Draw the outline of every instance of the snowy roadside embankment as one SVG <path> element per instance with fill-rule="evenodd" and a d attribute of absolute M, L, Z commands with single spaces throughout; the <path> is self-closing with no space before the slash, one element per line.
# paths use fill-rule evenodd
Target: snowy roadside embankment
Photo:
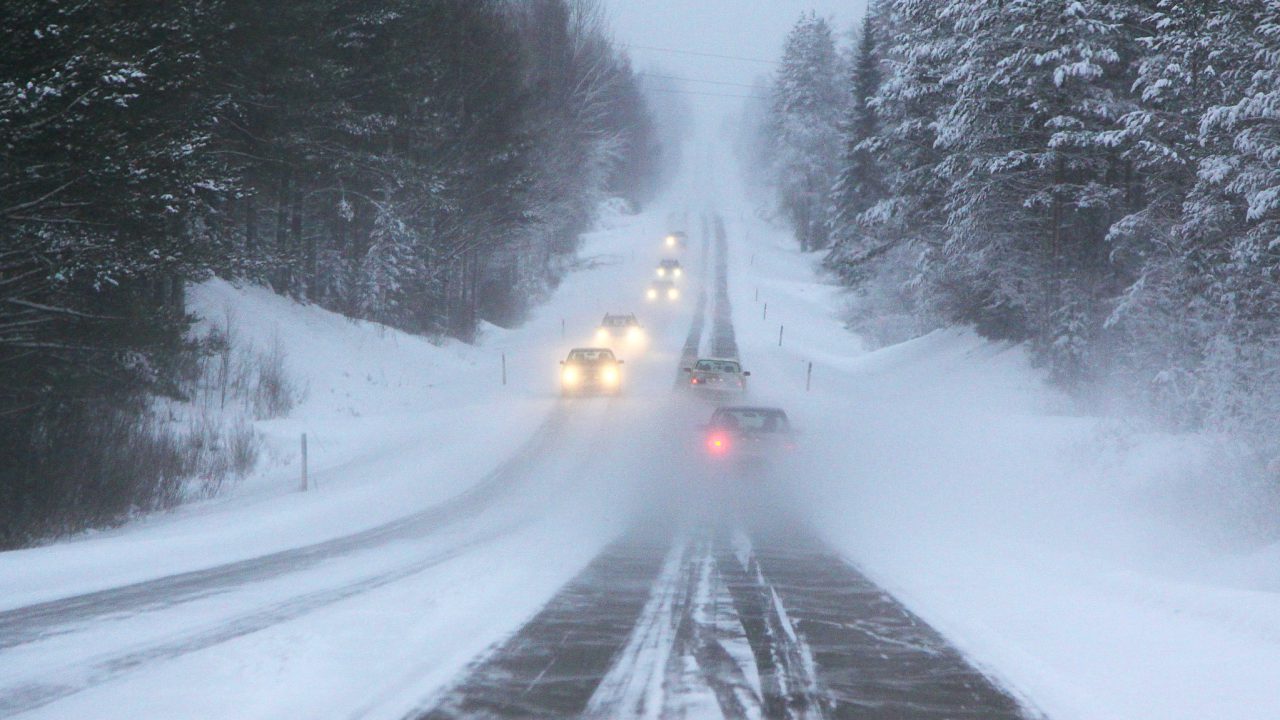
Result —
<path fill-rule="evenodd" d="M 615 295 L 625 269 L 605 264 L 594 271 L 575 272 L 569 283 L 516 330 L 486 325 L 476 346 L 449 340 L 439 344 L 371 322 L 358 321 L 277 295 L 266 288 L 211 280 L 190 289 L 189 308 L 200 320 L 192 331 L 197 336 L 229 331 L 239 353 L 279 350 L 285 375 L 299 389 L 300 401 L 285 417 L 252 423 L 263 443 L 256 471 L 215 498 L 193 502 L 166 513 L 150 515 L 115 530 L 89 533 L 41 547 L 0 554 L 0 610 L 196 570 L 345 536 L 397 519 L 459 495 L 488 475 L 534 433 L 556 404 L 554 366 L 562 351 L 561 327 L 592 327 L 598 320 L 596 297 Z M 583 258 L 611 257 L 633 244 L 637 225 L 658 233 L 660 222 L 608 205 L 601 210 L 600 231 L 584 236 Z M 301 433 L 307 433 L 310 493 L 299 493 Z M 508 385 L 502 386 L 502 354 L 508 355 Z"/>
<path fill-rule="evenodd" d="M 948 330 L 868 353 L 837 319 L 843 300 L 838 290 L 816 278 L 812 258 L 799 255 L 787 234 L 759 220 L 744 206 L 726 214 L 731 247 L 731 285 L 738 342 L 759 400 L 785 405 L 803 429 L 809 473 L 787 489 L 832 544 L 951 639 L 977 662 L 1053 718 L 1280 718 L 1280 545 L 1275 544 L 1275 498 L 1262 475 L 1233 446 L 1217 438 L 1143 431 L 1121 421 L 1081 414 L 1072 401 L 1046 385 L 1021 348 L 986 341 L 967 330 Z M 812 392 L 804 391 L 809 362 L 813 363 Z"/>

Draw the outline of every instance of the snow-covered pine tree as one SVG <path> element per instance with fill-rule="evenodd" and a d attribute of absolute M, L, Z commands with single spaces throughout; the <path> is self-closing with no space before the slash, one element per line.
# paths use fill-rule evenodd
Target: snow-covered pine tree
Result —
<path fill-rule="evenodd" d="M 827 197 L 836 176 L 840 145 L 839 125 L 844 102 L 839 83 L 840 65 L 830 25 L 810 11 L 801 17 L 788 36 L 774 86 L 770 125 L 773 136 L 773 182 L 777 188 L 779 205 L 805 251 L 825 248 L 828 244 Z"/>
<path fill-rule="evenodd" d="M 882 54 L 879 45 L 877 19 L 873 7 L 865 16 L 859 29 L 854 55 L 850 64 L 849 103 L 841 130 L 843 151 L 838 177 L 831 191 L 828 215 L 831 248 L 825 260 L 826 265 L 847 281 L 855 281 L 866 274 L 865 264 L 889 249 L 891 244 L 868 245 L 866 236 L 859 227 L 859 217 L 885 196 L 885 186 L 882 171 L 871 149 L 879 129 L 879 125 L 874 100 L 880 89 Z"/>

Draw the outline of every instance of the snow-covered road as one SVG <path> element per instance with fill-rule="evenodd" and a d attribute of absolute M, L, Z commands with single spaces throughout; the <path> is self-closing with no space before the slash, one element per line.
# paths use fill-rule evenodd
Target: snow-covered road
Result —
<path fill-rule="evenodd" d="M 260 290 L 210 282 L 195 303 L 210 318 L 235 305 L 243 333 L 261 344 L 278 335 L 311 392 L 291 418 L 260 424 L 269 441 L 267 468 L 235 493 L 126 527 L 0 556 L 0 717 L 189 718 L 707 717 L 1264 718 L 1280 717 L 1280 575 L 1268 576 L 1248 552 L 1204 554 L 1144 505 L 1147 477 L 1165 478 L 1188 454 L 1182 438 L 1131 437 L 1108 445 L 1099 419 L 1073 415 L 1017 350 L 950 330 L 870 354 L 835 318 L 840 299 L 780 232 L 754 216 L 723 149 L 674 181 L 667 198 L 642 216 L 614 216 L 585 241 L 581 268 L 518 330 L 489 329 L 478 347 L 427 342 L 295 305 Z M 785 406 L 803 431 L 800 457 L 765 478 L 710 478 L 699 463 L 698 432 L 713 406 L 676 390 L 681 366 L 700 353 L 740 357 L 751 375 L 751 401 Z M 587 344 L 602 313 L 636 311 L 646 323 L 648 343 L 625 353 L 625 392 L 618 398 L 558 398 L 556 363 L 572 345 Z M 657 308 L 642 300 L 665 232 L 687 229 L 686 286 L 681 302 Z M 314 491 L 296 493 L 296 437 L 312 437 Z M 497 381 L 505 355 L 509 384 Z"/>

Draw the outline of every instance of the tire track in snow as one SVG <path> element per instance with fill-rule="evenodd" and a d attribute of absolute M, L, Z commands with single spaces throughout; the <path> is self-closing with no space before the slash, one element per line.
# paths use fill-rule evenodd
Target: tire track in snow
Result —
<path fill-rule="evenodd" d="M 638 530 L 607 548 L 514 636 L 474 663 L 460 683 L 444 693 L 430 708 L 407 716 L 421 720 L 451 720 L 457 718 L 569 718 L 584 713 L 593 694 L 622 650 L 646 604 L 655 576 L 662 572 L 669 540 Z"/>
<path fill-rule="evenodd" d="M 67 623 L 43 635 L 34 631 L 40 624 L 22 625 L 22 609 L 7 613 L 11 622 L 28 636 L 27 642 L 80 629 L 79 623 L 124 620 L 142 613 L 155 612 L 314 567 L 326 560 L 399 541 L 424 539 L 463 520 L 472 520 L 512 490 L 566 431 L 563 406 L 555 411 L 523 447 L 478 485 L 458 497 L 423 512 L 351 536 L 231 565 L 68 599 L 70 620 L 44 606 L 34 606 L 36 619 Z M 0 687 L 0 717 L 7 717 L 44 706 L 120 677 L 149 664 L 202 650 L 292 620 L 308 613 L 413 576 L 505 536 L 537 519 L 527 508 L 486 527 L 471 529 L 409 562 L 319 590 L 292 595 L 224 619 L 188 626 L 169 638 L 124 647 L 81 660 L 59 671 L 57 681 L 28 681 Z M 114 605 L 92 602 L 106 596 Z"/>
<path fill-rule="evenodd" d="M 516 485 L 538 457 L 562 437 L 568 412 L 565 407 L 557 407 L 521 448 L 482 481 L 456 497 L 409 516 L 355 534 L 247 560 L 0 612 L 0 650 L 72 631 L 108 616 L 119 618 L 157 610 L 235 590 L 247 584 L 313 568 L 328 560 L 401 540 L 420 538 L 478 515 Z"/>

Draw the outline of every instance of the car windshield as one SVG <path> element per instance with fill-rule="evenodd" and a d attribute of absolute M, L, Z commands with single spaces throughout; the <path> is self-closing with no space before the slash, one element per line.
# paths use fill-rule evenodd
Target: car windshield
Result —
<path fill-rule="evenodd" d="M 718 410 L 713 417 L 712 424 L 721 427 L 734 428 L 752 432 L 790 432 L 788 419 L 783 411 L 775 409 L 761 408 L 733 408 Z"/>
<path fill-rule="evenodd" d="M 693 369 L 702 372 L 729 373 L 740 373 L 740 367 L 738 363 L 733 361 L 711 360 L 703 359 L 705 360 L 698 360 Z"/>
<path fill-rule="evenodd" d="M 612 351 L 607 349 L 579 349 L 571 351 L 568 361 L 573 362 L 588 363 L 610 361 L 614 361 L 615 357 Z"/>
<path fill-rule="evenodd" d="M 634 318 L 627 316 L 606 316 L 603 321 L 602 325 L 606 327 L 624 327 L 635 323 Z"/>
<path fill-rule="evenodd" d="M 666 268 L 673 268 L 679 266 L 679 262 L 674 260 L 662 260 L 660 266 Z"/>

